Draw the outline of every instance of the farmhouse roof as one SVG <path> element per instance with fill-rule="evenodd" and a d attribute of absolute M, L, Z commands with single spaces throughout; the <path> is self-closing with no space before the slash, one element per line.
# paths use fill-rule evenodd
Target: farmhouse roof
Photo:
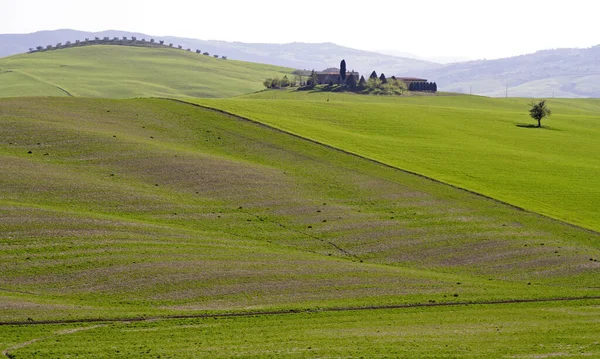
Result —
<path fill-rule="evenodd" d="M 340 74 L 340 69 L 336 68 L 328 68 L 322 71 L 316 73 L 318 74 L 325 75 L 333 75 Z M 353 70 L 351 71 L 347 71 L 347 74 L 357 74 L 357 72 Z"/>

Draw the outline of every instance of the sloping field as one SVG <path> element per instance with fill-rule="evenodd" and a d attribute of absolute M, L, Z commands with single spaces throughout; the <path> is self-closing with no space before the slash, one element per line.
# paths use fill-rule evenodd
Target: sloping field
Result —
<path fill-rule="evenodd" d="M 3 133 L 0 139 L 0 223 L 1 319 L 6 320 L 108 317 L 205 311 L 344 306 L 582 296 L 598 294 L 599 236 L 387 167 L 219 113 L 167 100 L 7 99 L 0 101 Z"/>
<path fill-rule="evenodd" d="M 234 99 L 193 101 L 241 115 L 296 134 L 369 158 L 486 195 L 532 211 L 595 230 L 600 232 L 600 217 L 597 212 L 600 201 L 600 158 L 596 155 L 600 150 L 600 99 L 553 99 L 548 102 L 554 116 L 544 122 L 546 129 L 530 128 L 534 122 L 528 116 L 528 99 L 493 99 L 467 96 L 388 98 L 344 94 L 276 92 L 261 93 Z"/>
<path fill-rule="evenodd" d="M 97 45 L 13 56 L 0 59 L 0 97 L 43 96 L 65 96 L 121 98 L 142 97 L 229 97 L 256 91 L 262 88 L 262 81 L 268 77 L 280 77 L 291 72 L 291 69 L 267 65 L 230 60 L 218 59 L 177 49 L 150 48 L 119 46 Z"/>
<path fill-rule="evenodd" d="M 405 357 L 487 357 L 566 354 L 588 356 L 597 355 L 598 300 L 505 304 L 496 302 L 599 297 L 600 235 L 526 212 L 241 119 L 176 101 L 155 99 L 115 100 L 64 98 L 13 98 L 0 101 L 0 350 L 12 358 L 81 356 L 90 358 L 133 357 L 347 357 L 351 355 Z M 260 313 L 243 317 L 171 319 L 167 316 Z M 39 325 L 3 325 L 11 322 L 78 321 Z M 487 305 L 436 307 L 447 303 L 492 303 Z M 375 309 L 417 303 L 419 308 Z M 336 312 L 330 309 L 365 308 L 369 310 Z M 132 318 L 165 318 L 135 323 Z M 312 313 L 293 313 L 307 309 Z"/>

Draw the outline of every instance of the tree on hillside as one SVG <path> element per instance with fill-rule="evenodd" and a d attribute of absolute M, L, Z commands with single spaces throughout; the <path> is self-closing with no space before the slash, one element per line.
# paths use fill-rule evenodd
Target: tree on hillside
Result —
<path fill-rule="evenodd" d="M 359 89 L 363 89 L 365 88 L 367 83 L 364 77 L 364 76 L 361 75 L 361 77 L 359 81 L 358 86 Z"/>
<path fill-rule="evenodd" d="M 307 86 L 309 87 L 313 87 L 317 85 L 318 83 L 318 77 L 314 69 L 312 71 L 307 81 Z"/>
<path fill-rule="evenodd" d="M 546 100 L 542 100 L 538 102 L 533 101 L 535 102 L 530 103 L 531 108 L 530 108 L 529 112 L 531 117 L 536 120 L 538 121 L 538 128 L 541 128 L 541 120 L 545 118 L 550 116 L 552 112 L 551 111 L 548 107 L 546 103 Z"/>
<path fill-rule="evenodd" d="M 384 74 L 385 73 L 381 73 L 380 77 L 378 78 L 380 79 L 382 84 L 386 84 L 387 82 L 387 80 Z"/>
<path fill-rule="evenodd" d="M 370 76 L 370 79 L 374 79 L 378 78 L 376 71 L 373 71 Z"/>
<path fill-rule="evenodd" d="M 351 89 L 353 90 L 355 89 L 357 84 L 356 77 L 351 73 L 348 77 L 346 81 L 346 85 Z"/>
<path fill-rule="evenodd" d="M 342 85 L 346 80 L 346 63 L 344 59 L 343 59 L 340 64 L 340 75 Z"/>

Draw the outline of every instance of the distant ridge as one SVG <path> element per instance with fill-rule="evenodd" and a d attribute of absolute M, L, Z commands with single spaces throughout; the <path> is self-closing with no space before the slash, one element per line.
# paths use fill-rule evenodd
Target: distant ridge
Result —
<path fill-rule="evenodd" d="M 338 65 L 342 58 L 346 59 L 349 67 L 363 73 L 374 71 L 392 74 L 399 71 L 408 76 L 420 76 L 425 70 L 440 67 L 440 64 L 416 59 L 392 56 L 340 46 L 332 43 L 313 44 L 296 42 L 287 44 L 277 44 L 230 42 L 211 40 L 210 41 L 169 36 L 160 36 L 116 30 L 110 30 L 98 32 L 88 32 L 66 29 L 61 30 L 44 31 L 28 34 L 12 34 L 0 35 L 0 57 L 28 52 L 31 47 L 54 45 L 68 41 L 82 40 L 86 38 L 123 37 L 152 38 L 180 45 L 184 48 L 199 49 L 206 52 L 226 55 L 232 59 L 300 69 L 314 69 L 319 70 Z"/>
<path fill-rule="evenodd" d="M 531 54 L 494 60 L 481 60 L 452 64 L 442 67 L 425 71 L 425 77 L 434 78 L 444 91 L 467 93 L 496 97 L 558 97 L 600 97 L 600 45 L 584 49 L 573 48 L 567 49 L 542 50 Z"/>

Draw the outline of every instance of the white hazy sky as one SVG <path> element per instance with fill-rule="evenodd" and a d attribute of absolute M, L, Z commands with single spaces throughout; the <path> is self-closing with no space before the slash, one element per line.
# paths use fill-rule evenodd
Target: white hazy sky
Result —
<path fill-rule="evenodd" d="M 352 1 L 322 0 L 287 1 L 283 0 L 252 0 L 240 1 L 228 0 L 194 1 L 172 0 L 167 1 L 139 0 L 0 0 L 0 33 L 24 33 L 67 28 L 86 31 L 121 30 L 140 32 L 158 36 L 170 35 L 210 40 L 280 43 L 295 42 L 333 42 L 341 45 L 367 50 L 386 49 L 406 52 L 424 56 L 459 56 L 471 58 L 497 58 L 532 52 L 542 49 L 569 47 L 589 47 L 600 43 L 597 21 L 600 5 L 597 0 L 505 0 L 501 1 L 473 0 Z"/>

